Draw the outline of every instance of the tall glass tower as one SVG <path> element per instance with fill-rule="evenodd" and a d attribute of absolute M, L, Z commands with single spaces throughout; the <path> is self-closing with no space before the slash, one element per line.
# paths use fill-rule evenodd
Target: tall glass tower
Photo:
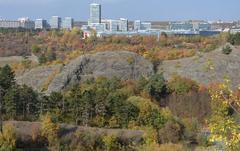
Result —
<path fill-rule="evenodd" d="M 89 24 L 96 23 L 101 23 L 101 5 L 99 4 L 94 3 L 90 4 L 90 15 Z"/>

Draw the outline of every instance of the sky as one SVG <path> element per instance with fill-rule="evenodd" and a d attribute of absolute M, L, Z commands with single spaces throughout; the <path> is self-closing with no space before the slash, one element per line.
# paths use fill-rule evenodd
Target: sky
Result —
<path fill-rule="evenodd" d="M 32 19 L 41 18 L 49 19 L 52 16 L 58 16 L 65 17 L 70 16 L 77 20 L 86 21 L 89 17 L 89 4 L 93 2 L 102 4 L 102 18 L 114 19 L 123 18 L 127 18 L 130 20 L 136 20 L 138 19 L 146 21 L 163 21 L 184 20 L 197 19 L 213 21 L 216 20 L 222 20 L 227 21 L 236 20 L 240 20 L 240 0 L 0 0 L 0 18 L 5 19 L 16 19 L 22 17 L 28 17 Z"/>

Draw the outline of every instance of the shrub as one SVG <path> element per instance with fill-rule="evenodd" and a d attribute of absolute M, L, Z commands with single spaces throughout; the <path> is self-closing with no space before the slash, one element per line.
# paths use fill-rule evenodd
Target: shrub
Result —
<path fill-rule="evenodd" d="M 151 100 L 133 96 L 128 99 L 128 102 L 130 102 L 135 106 L 137 107 L 139 111 L 138 115 L 137 120 L 136 120 L 139 126 L 148 126 L 153 128 L 158 129 L 162 128 L 166 121 L 165 117 L 161 114 L 160 108 L 155 104 L 151 102 Z"/>
<path fill-rule="evenodd" d="M 180 141 L 183 135 L 183 126 L 178 123 L 179 122 L 173 121 L 169 121 L 165 124 L 164 128 L 162 128 L 159 132 L 159 142 L 164 143 L 176 143 Z"/>
<path fill-rule="evenodd" d="M 197 119 L 194 119 L 186 118 L 182 120 L 182 124 L 184 125 L 184 137 L 185 139 L 190 141 L 191 142 L 195 143 L 197 141 L 197 137 L 200 129 L 199 124 Z"/>
<path fill-rule="evenodd" d="M 118 149 L 117 148 L 119 147 L 118 138 L 116 136 L 112 135 L 106 135 L 104 136 L 103 136 L 102 140 L 104 144 L 106 150 Z"/>
<path fill-rule="evenodd" d="M 171 92 L 175 92 L 177 94 L 185 94 L 189 92 L 189 91 L 193 91 L 197 92 L 199 88 L 198 84 L 194 81 L 189 79 L 178 76 L 173 77 L 169 82 L 168 85 L 168 90 Z"/>
<path fill-rule="evenodd" d="M 41 49 L 41 47 L 35 44 L 33 45 L 32 46 L 32 52 L 35 53 L 39 53 Z"/>
<path fill-rule="evenodd" d="M 152 143 L 154 144 L 147 145 L 142 147 L 137 150 L 142 151 L 187 151 L 187 150 L 183 145 L 179 144 L 174 144 L 170 143 L 168 144 L 164 144 L 158 145 L 160 144 Z"/>
<path fill-rule="evenodd" d="M 38 59 L 39 64 L 43 64 L 47 62 L 47 58 L 43 53 Z"/>
<path fill-rule="evenodd" d="M 236 33 L 238 34 L 231 34 L 228 39 L 228 43 L 229 42 L 233 45 L 240 45 L 240 33 Z"/>
<path fill-rule="evenodd" d="M 3 131 L 4 132 L 0 133 L 0 151 L 14 151 L 16 147 L 16 136 L 15 131 L 13 125 L 9 124 L 7 124 L 3 126 Z"/>
<path fill-rule="evenodd" d="M 232 52 L 232 48 L 228 45 L 222 48 L 222 53 L 228 55 Z"/>
<path fill-rule="evenodd" d="M 29 69 L 31 67 L 32 61 L 26 58 L 24 58 L 24 60 L 20 63 L 23 65 L 24 69 Z"/>

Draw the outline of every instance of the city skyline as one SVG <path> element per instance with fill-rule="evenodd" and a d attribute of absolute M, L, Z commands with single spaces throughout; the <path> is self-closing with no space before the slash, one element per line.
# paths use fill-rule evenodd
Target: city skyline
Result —
<path fill-rule="evenodd" d="M 37 0 L 33 1 L 29 0 L 21 0 L 21 2 L 14 0 L 0 0 L 0 17 L 4 19 L 16 19 L 20 17 L 29 17 L 33 19 L 41 18 L 48 19 L 52 16 L 60 16 L 65 17 L 70 16 L 77 20 L 86 21 L 89 17 L 89 4 L 94 2 L 102 5 L 103 9 L 102 14 L 102 18 L 120 18 L 122 17 L 127 18 L 130 20 L 135 20 L 137 19 L 150 21 L 161 20 L 187 20 L 191 19 L 212 20 L 225 20 L 223 21 L 240 20 L 239 13 L 240 15 L 240 9 L 237 7 L 240 6 L 240 1 L 236 0 L 223 0 L 220 2 L 216 0 L 209 1 L 205 0 L 200 1 L 192 0 L 184 0 L 180 2 L 176 0 L 160 1 L 153 0 L 145 1 L 134 0 L 130 1 L 124 0 L 94 0 L 89 1 L 85 0 L 81 1 L 73 0 L 66 2 L 62 0 Z M 28 10 L 23 8 L 27 6 Z"/>

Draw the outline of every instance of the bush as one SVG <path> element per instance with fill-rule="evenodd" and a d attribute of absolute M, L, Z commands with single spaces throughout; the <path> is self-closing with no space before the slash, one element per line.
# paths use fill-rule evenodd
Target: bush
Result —
<path fill-rule="evenodd" d="M 38 59 L 39 64 L 43 64 L 47 62 L 47 58 L 43 53 Z"/>
<path fill-rule="evenodd" d="M 117 148 L 119 147 L 118 138 L 116 136 L 112 135 L 106 135 L 104 136 L 103 136 L 102 140 L 104 144 L 106 150 L 118 149 Z"/>
<path fill-rule="evenodd" d="M 190 142 L 195 143 L 197 140 L 198 133 L 200 132 L 200 127 L 198 126 L 200 126 L 197 119 L 193 119 L 187 118 L 182 120 L 182 124 L 184 125 L 184 138 L 185 140 L 189 140 Z"/>
<path fill-rule="evenodd" d="M 228 39 L 228 43 L 229 42 L 233 45 L 240 45 L 240 33 L 235 33 L 237 34 L 231 34 Z"/>
<path fill-rule="evenodd" d="M 228 45 L 222 48 L 222 53 L 228 55 L 232 52 L 232 48 Z"/>
<path fill-rule="evenodd" d="M 170 143 L 168 144 L 164 144 L 158 145 L 160 144 L 153 144 L 155 143 L 145 146 L 142 147 L 137 150 L 142 151 L 187 151 L 187 150 L 183 145 L 179 144 L 174 144 Z"/>
<path fill-rule="evenodd" d="M 32 46 L 32 52 L 35 53 L 39 53 L 41 49 L 41 47 L 35 44 L 33 45 Z"/>
<path fill-rule="evenodd" d="M 159 132 L 159 139 L 158 137 L 159 142 L 164 143 L 177 143 L 182 139 L 183 133 L 183 126 L 178 123 L 175 121 L 169 121 L 165 124 L 164 128 L 162 128 Z"/>
<path fill-rule="evenodd" d="M 198 84 L 194 81 L 189 79 L 178 76 L 173 77 L 169 82 L 168 85 L 168 90 L 171 92 L 175 92 L 177 94 L 185 94 L 191 91 L 193 91 L 197 92 L 199 88 Z"/>
<path fill-rule="evenodd" d="M 3 131 L 4 132 L 0 133 L 0 151 L 14 151 L 16 147 L 16 136 L 15 131 L 13 125 L 9 124 L 7 124 L 3 126 Z"/>

